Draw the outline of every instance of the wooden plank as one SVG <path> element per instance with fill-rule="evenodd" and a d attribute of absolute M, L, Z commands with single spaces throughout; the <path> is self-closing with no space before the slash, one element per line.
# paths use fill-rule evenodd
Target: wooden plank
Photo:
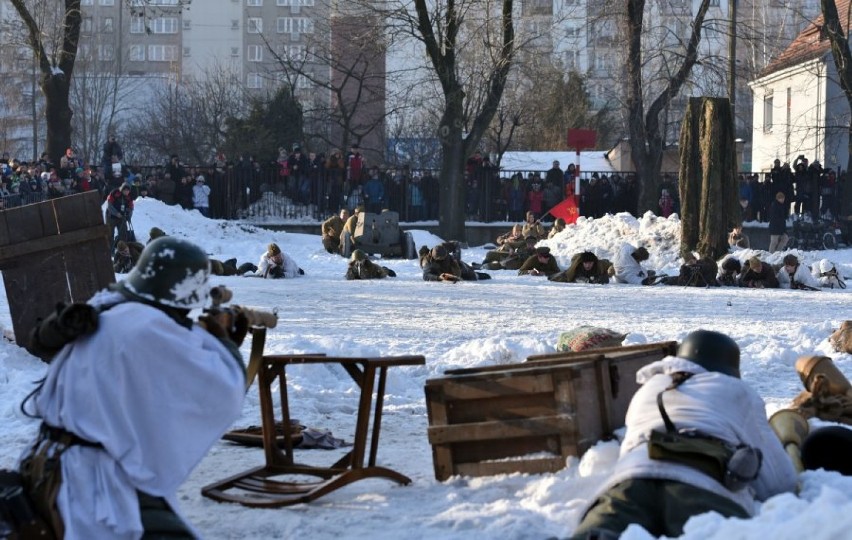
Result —
<path fill-rule="evenodd" d="M 470 463 L 460 463 L 455 466 L 455 474 L 470 476 L 488 476 L 502 474 L 522 473 L 529 474 L 538 474 L 558 471 L 564 468 L 566 464 L 566 460 L 562 456 L 550 458 L 541 458 L 518 460 L 494 461 Z"/>
<path fill-rule="evenodd" d="M 443 424 L 452 424 L 516 418 L 523 417 L 548 416 L 556 409 L 556 405 L 553 392 L 546 393 L 521 394 L 474 400 L 452 401 L 447 404 L 447 421 Z M 429 425 L 435 425 L 431 421 Z"/>
<path fill-rule="evenodd" d="M 448 425 L 447 410 L 443 394 L 442 388 L 425 386 L 425 388 L 429 425 Z M 432 445 L 433 461 L 433 465 L 436 479 L 440 480 L 444 480 L 450 477 L 453 473 L 452 451 L 447 445 Z"/>
<path fill-rule="evenodd" d="M 52 253 L 48 252 L 32 255 L 31 261 L 35 266 L 4 269 L 2 273 L 14 330 L 17 343 L 25 346 L 28 342 L 29 331 L 35 326 L 37 320 L 49 314 L 58 302 L 70 302 L 70 297 L 66 287 L 66 275 L 61 251 Z"/>
<path fill-rule="evenodd" d="M 105 220 L 101 209 L 102 197 L 96 190 L 53 199 L 54 207 L 59 230 L 65 232 L 91 227 L 97 225 L 104 224 Z"/>
<path fill-rule="evenodd" d="M 526 362 L 557 361 L 568 361 L 576 359 L 578 360 L 586 356 L 596 357 L 605 355 L 610 358 L 613 358 L 636 355 L 641 356 L 652 351 L 660 351 L 663 356 L 675 354 L 678 344 L 674 341 L 611 347 L 596 349 L 591 349 L 579 352 L 560 352 L 528 356 Z"/>
<path fill-rule="evenodd" d="M 3 211 L 0 211 L 0 247 L 10 244 L 9 229 L 9 221 L 10 215 L 7 209 Z"/>
<path fill-rule="evenodd" d="M 510 372 L 506 372 L 502 377 L 495 379 L 456 381 L 449 378 L 443 386 L 443 392 L 446 400 L 480 399 L 498 396 L 504 396 L 522 393 L 526 394 L 533 393 L 552 392 L 553 388 L 551 375 L 547 374 L 528 376 L 515 376 Z"/>
<path fill-rule="evenodd" d="M 554 455 L 560 455 L 560 437 L 557 433 L 549 435 L 533 436 L 495 440 L 469 441 L 458 442 L 448 445 L 452 450 L 453 464 L 477 462 L 496 460 L 517 460 L 525 456 L 531 456 L 535 454 L 548 453 Z"/>
<path fill-rule="evenodd" d="M 92 291 L 97 291 L 116 281 L 111 259 L 109 257 L 109 245 L 105 235 L 103 238 L 71 246 L 62 247 L 65 260 L 66 268 L 81 270 L 68 272 L 68 284 L 71 298 L 75 301 L 85 302 L 92 295 Z"/>
<path fill-rule="evenodd" d="M 574 415 L 562 414 L 552 416 L 515 419 L 444 426 L 429 426 L 428 431 L 428 437 L 431 444 L 444 444 L 463 441 L 490 440 L 496 440 L 519 437 L 548 435 L 572 430 L 574 426 Z"/>
<path fill-rule="evenodd" d="M 0 247 L 0 268 L 5 268 L 22 263 L 13 259 L 19 258 L 27 258 L 37 253 L 48 251 L 55 251 L 65 246 L 79 244 L 102 239 L 108 236 L 108 227 L 104 225 L 69 232 L 41 237 Z"/>

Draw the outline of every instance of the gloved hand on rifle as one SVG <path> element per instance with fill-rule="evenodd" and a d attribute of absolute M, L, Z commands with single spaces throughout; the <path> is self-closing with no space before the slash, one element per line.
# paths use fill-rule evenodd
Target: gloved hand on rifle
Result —
<path fill-rule="evenodd" d="M 248 319 L 239 309 L 224 309 L 222 310 L 209 310 L 199 317 L 199 324 L 203 327 L 211 334 L 221 340 L 228 339 L 233 342 L 238 346 L 242 344 L 248 331 L 249 325 Z"/>

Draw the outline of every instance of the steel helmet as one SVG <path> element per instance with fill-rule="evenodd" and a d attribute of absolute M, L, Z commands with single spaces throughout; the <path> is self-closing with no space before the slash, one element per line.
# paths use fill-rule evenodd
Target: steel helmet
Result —
<path fill-rule="evenodd" d="M 739 378 L 740 374 L 740 349 L 736 342 L 728 336 L 719 332 L 704 330 L 699 330 L 689 333 L 678 348 L 677 356 L 690 360 L 708 370 Z"/>
<path fill-rule="evenodd" d="M 125 280 L 118 284 L 118 289 L 130 296 L 140 300 L 177 308 L 191 309 L 204 307 L 208 299 L 209 289 L 210 262 L 203 250 L 189 241 L 169 236 L 164 236 L 149 242 L 142 252 L 138 261 Z"/>
<path fill-rule="evenodd" d="M 352 252 L 351 259 L 351 261 L 362 261 L 366 259 L 367 259 L 367 255 L 363 250 L 357 249 Z"/>
<path fill-rule="evenodd" d="M 834 269 L 835 265 L 827 259 L 822 259 L 819 263 L 819 269 L 821 273 L 827 273 Z"/>

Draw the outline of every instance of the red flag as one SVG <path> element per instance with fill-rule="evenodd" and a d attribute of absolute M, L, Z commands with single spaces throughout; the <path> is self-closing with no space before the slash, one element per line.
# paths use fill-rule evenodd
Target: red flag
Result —
<path fill-rule="evenodd" d="M 576 198 L 574 194 L 567 196 L 567 198 L 550 209 L 549 214 L 556 218 L 563 218 L 567 224 L 571 224 L 575 223 L 579 215 L 579 210 Z"/>

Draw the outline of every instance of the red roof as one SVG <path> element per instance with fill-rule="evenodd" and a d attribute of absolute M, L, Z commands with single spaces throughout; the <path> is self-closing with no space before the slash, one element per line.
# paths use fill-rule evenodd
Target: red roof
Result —
<path fill-rule="evenodd" d="M 824 18 L 821 12 L 818 17 L 801 32 L 791 43 L 784 52 L 777 57 L 760 73 L 759 77 L 763 77 L 773 73 L 820 57 L 830 52 L 830 42 L 826 37 L 821 38 L 821 29 L 823 25 Z M 834 0 L 842 26 L 847 30 L 847 38 L 850 25 L 850 0 Z"/>

